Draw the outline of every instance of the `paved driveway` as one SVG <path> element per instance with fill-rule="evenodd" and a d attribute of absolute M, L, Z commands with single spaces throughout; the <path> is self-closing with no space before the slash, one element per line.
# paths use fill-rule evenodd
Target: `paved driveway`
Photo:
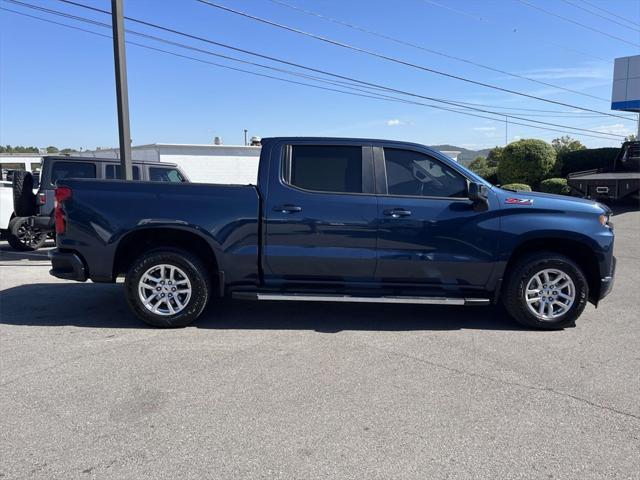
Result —
<path fill-rule="evenodd" d="M 639 478 L 640 470 L 640 211 L 616 215 L 618 270 L 615 290 L 596 310 L 590 304 L 575 328 L 557 332 L 528 331 L 519 327 L 494 308 L 231 302 L 213 306 L 196 326 L 180 330 L 155 330 L 144 326 L 128 312 L 121 285 L 96 285 L 59 281 L 49 276 L 46 256 L 10 253 L 3 242 L 0 264 L 0 478 L 76 479 L 281 478 L 416 478 Z"/>

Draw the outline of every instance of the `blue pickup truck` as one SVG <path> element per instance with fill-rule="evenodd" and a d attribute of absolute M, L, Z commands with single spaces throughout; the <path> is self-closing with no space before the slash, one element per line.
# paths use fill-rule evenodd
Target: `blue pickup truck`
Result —
<path fill-rule="evenodd" d="M 381 140 L 317 138 L 264 138 L 256 185 L 225 185 L 68 179 L 57 181 L 55 218 L 57 248 L 50 253 L 53 276 L 80 281 L 111 282 L 124 275 L 126 296 L 132 309 L 143 321 L 158 327 L 186 326 L 200 316 L 211 298 L 230 296 L 256 300 L 360 302 L 465 305 L 487 305 L 501 302 L 514 320 L 532 328 L 555 329 L 573 326 L 588 302 L 596 304 L 612 290 L 615 266 L 613 225 L 609 208 L 593 201 L 539 193 L 511 191 L 497 188 L 437 151 L 416 144 Z"/>

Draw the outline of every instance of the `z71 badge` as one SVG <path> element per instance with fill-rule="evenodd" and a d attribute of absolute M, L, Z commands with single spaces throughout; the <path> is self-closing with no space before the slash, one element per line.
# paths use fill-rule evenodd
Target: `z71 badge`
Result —
<path fill-rule="evenodd" d="M 520 198 L 510 197 L 505 200 L 506 205 L 507 204 L 514 205 L 533 205 L 534 200 L 531 198 Z"/>

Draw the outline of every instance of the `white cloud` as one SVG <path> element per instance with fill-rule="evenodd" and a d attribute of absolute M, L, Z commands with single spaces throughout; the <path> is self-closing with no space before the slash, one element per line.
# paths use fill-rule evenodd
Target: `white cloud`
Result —
<path fill-rule="evenodd" d="M 406 123 L 398 119 L 391 119 L 386 121 L 386 125 L 389 126 L 396 126 L 403 125 Z"/>
<path fill-rule="evenodd" d="M 576 79 L 603 79 L 610 80 L 612 74 L 611 67 L 598 62 L 594 62 L 583 66 L 573 67 L 557 67 L 532 69 L 519 72 L 521 75 L 538 80 Z"/>
<path fill-rule="evenodd" d="M 630 129 L 629 129 L 624 125 L 620 123 L 616 123 L 618 124 L 607 125 L 596 127 L 593 129 L 600 132 L 616 135 L 619 135 L 623 137 L 628 135 L 632 133 Z"/>

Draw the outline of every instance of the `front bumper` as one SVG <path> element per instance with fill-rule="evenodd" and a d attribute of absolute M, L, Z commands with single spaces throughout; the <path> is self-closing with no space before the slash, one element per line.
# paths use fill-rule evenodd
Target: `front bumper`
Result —
<path fill-rule="evenodd" d="M 49 273 L 58 278 L 69 280 L 74 280 L 83 282 L 87 280 L 88 275 L 84 263 L 78 254 L 71 252 L 63 252 L 56 248 L 56 249 L 50 251 L 48 255 L 52 264 L 52 268 Z"/>
<path fill-rule="evenodd" d="M 616 259 L 615 255 L 612 259 L 611 270 L 610 275 L 607 276 L 601 279 L 599 300 L 604 298 L 612 291 L 615 277 Z"/>

